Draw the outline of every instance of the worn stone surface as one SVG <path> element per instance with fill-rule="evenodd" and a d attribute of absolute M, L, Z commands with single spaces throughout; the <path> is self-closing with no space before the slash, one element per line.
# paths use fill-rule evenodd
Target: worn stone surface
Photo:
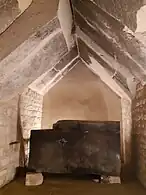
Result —
<path fill-rule="evenodd" d="M 53 21 L 48 24 L 48 25 L 41 29 L 43 31 L 37 33 L 32 36 L 26 41 L 21 45 L 12 53 L 5 59 L 0 63 L 1 67 L 1 71 L 0 75 L 1 79 L 0 86 L 1 90 L 0 97 L 1 95 L 1 100 L 6 100 L 13 96 L 19 92 L 22 92 L 24 88 L 25 88 L 41 75 L 51 68 L 60 61 L 60 60 L 68 51 L 64 37 L 61 30 L 58 25 L 54 27 L 55 26 L 51 24 L 58 19 L 54 19 Z M 48 28 L 52 28 L 49 30 L 48 32 Z"/>
<path fill-rule="evenodd" d="M 107 71 L 110 76 L 111 74 L 111 78 L 114 74 L 114 79 L 118 84 L 122 86 L 125 91 L 129 92 L 129 89 L 127 83 L 126 77 L 125 77 L 126 75 L 123 76 L 118 70 L 116 71 L 110 64 L 109 66 L 110 62 L 106 61 L 103 57 L 102 55 L 98 55 L 93 49 L 86 44 L 85 43 L 83 40 L 83 37 L 81 40 L 79 37 L 78 41 L 80 53 L 81 58 L 90 66 L 91 62 L 92 64 L 90 57 L 92 57 Z"/>
<path fill-rule="evenodd" d="M 100 77 L 102 81 L 106 83 L 118 96 L 128 98 L 128 100 L 131 96 L 129 92 L 129 88 L 127 91 L 127 86 L 125 82 L 124 82 L 125 78 L 118 74 L 116 75 L 116 70 L 114 73 L 112 67 L 110 67 L 109 62 L 111 61 L 107 61 L 102 58 L 102 57 L 97 55 L 90 47 L 85 44 L 84 43 L 83 38 L 82 40 L 78 39 L 79 41 L 79 46 L 81 59 L 83 60 L 89 69 Z M 119 80 L 120 76 L 122 79 Z M 119 76 L 117 78 L 117 75 Z M 124 84 L 125 83 L 125 86 Z"/>
<path fill-rule="evenodd" d="M 97 4 L 96 5 L 93 1 L 87 0 L 84 1 L 81 0 L 77 1 L 73 1 L 75 18 L 76 24 L 83 32 L 91 38 L 93 42 L 94 42 L 123 66 L 126 66 L 135 77 L 145 82 L 146 78 L 145 63 L 146 61 L 145 48 L 144 44 L 137 39 L 134 35 L 127 30 L 128 31 L 124 30 L 126 29 L 125 25 L 124 25 L 110 14 L 103 9 Z M 127 5 L 125 1 L 125 5 Z"/>
<path fill-rule="evenodd" d="M 20 103 L 20 107 L 21 123 L 23 131 L 23 137 L 26 139 L 30 138 L 30 131 L 34 129 L 40 129 L 41 127 L 42 112 L 43 100 L 43 96 L 42 96 L 36 92 L 33 91 L 29 88 L 28 88 L 21 94 Z"/>
<path fill-rule="evenodd" d="M 33 0 L 1 0 L 0 3 L 0 34 L 6 30 L 16 19 L 17 18 L 29 7 L 32 1 Z"/>
<path fill-rule="evenodd" d="M 120 20 L 121 22 L 127 26 L 132 30 L 135 31 L 137 26 L 137 17 L 136 19 L 137 11 L 144 5 L 143 0 L 130 0 L 132 1 L 127 0 L 123 1 L 117 0 L 108 0 L 110 1 L 102 0 L 93 0 L 93 2 L 94 2 L 103 9 L 107 11 L 108 13 L 112 15 L 116 18 Z"/>
<path fill-rule="evenodd" d="M 7 0 L 3 1 L 0 1 L 0 34 L 7 29 L 9 25 L 20 15 L 21 11 L 19 10 L 18 1 L 16 0 Z"/>
<path fill-rule="evenodd" d="M 41 49 L 41 45 L 43 47 L 51 38 L 61 31 L 60 28 L 59 22 L 57 18 L 54 18 L 54 19 L 50 21 L 42 27 L 40 28 L 35 32 L 17 48 L 8 56 L 8 58 L 1 61 L 2 65 L 1 70 L 1 76 L 8 75 L 4 72 L 8 72 L 9 70 L 9 62 L 12 61 L 11 66 L 13 69 L 19 66 L 29 55 L 30 54 L 35 51 Z M 41 42 L 44 41 L 43 43 Z"/>
<path fill-rule="evenodd" d="M 136 31 L 140 21 L 138 20 L 142 19 L 143 25 L 143 29 L 145 25 L 143 19 L 145 18 L 138 18 L 138 12 L 142 9 L 143 12 L 145 10 L 143 9 L 145 5 L 145 1 L 143 0 L 124 0 L 126 1 L 112 0 L 107 1 L 105 0 L 88 0 L 91 2 L 95 5 L 96 5 L 110 15 L 115 18 L 121 23 L 124 25 L 125 25 L 131 30 L 135 32 Z M 79 2 L 76 0 L 71 0 L 74 1 L 75 3 Z"/>
<path fill-rule="evenodd" d="M 18 99 L 17 97 L 4 104 L 0 104 L 0 139 L 1 137 L 0 146 L 0 187 L 1 187 L 6 184 L 14 178 L 16 169 L 19 165 L 19 144 L 10 145 L 12 144 L 10 143 L 17 141 L 17 111 L 18 103 Z"/>
<path fill-rule="evenodd" d="M 48 4 L 48 0 L 33 0 L 33 2 L 29 8 L 14 22 L 13 23 L 0 37 L 0 60 L 1 60 L 7 56 L 13 51 L 22 43 L 26 40 L 41 27 L 53 19 L 57 14 L 58 0 L 56 0 L 50 1 L 52 2 Z M 19 4 L 22 5 L 29 1 L 27 0 L 19 0 Z M 26 26 L 27 23 L 27 28 Z"/>
<path fill-rule="evenodd" d="M 29 153 L 29 142 L 30 134 L 31 130 L 37 129 L 41 129 L 42 115 L 43 97 L 44 96 L 42 96 L 36 92 L 31 90 L 32 89 L 28 88 L 21 94 L 20 101 L 20 121 L 23 134 L 24 135 L 22 135 L 25 140 L 29 140 L 25 142 L 24 141 L 24 146 L 26 163 L 28 163 Z"/>
<path fill-rule="evenodd" d="M 25 185 L 28 186 L 37 186 L 42 184 L 43 182 L 43 177 L 42 173 L 27 173 L 26 176 Z"/>
<path fill-rule="evenodd" d="M 134 162 L 137 162 L 134 164 L 136 167 L 136 172 L 138 177 L 142 184 L 146 187 L 146 86 L 142 86 L 140 83 L 137 87 L 136 96 L 134 100 L 133 101 L 133 108 L 132 112 L 133 116 L 133 130 L 134 128 L 133 135 L 133 140 L 134 138 L 133 144 L 134 144 L 133 148 Z"/>
<path fill-rule="evenodd" d="M 40 94 L 45 95 L 54 85 L 68 73 L 79 60 L 77 51 L 77 47 L 75 46 L 65 55 L 64 55 L 62 59 L 49 70 L 47 71 L 33 82 L 29 87 L 33 90 Z"/>

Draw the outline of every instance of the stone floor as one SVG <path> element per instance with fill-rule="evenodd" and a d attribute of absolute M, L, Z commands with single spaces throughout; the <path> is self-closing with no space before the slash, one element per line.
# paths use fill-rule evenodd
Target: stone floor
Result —
<path fill-rule="evenodd" d="M 97 184 L 91 181 L 83 180 L 63 179 L 56 179 L 52 178 L 54 179 L 49 179 L 45 180 L 44 184 L 40 186 L 36 187 L 25 187 L 24 184 L 24 180 L 22 179 L 16 180 L 12 182 L 0 190 L 0 195 L 14 195 L 18 194 L 23 195 L 70 195 L 81 195 L 79 194 L 88 195 L 108 195 L 106 194 L 117 195 L 144 195 L 146 194 L 146 190 L 137 182 L 130 182 L 123 184 L 105 185 L 107 184 Z"/>

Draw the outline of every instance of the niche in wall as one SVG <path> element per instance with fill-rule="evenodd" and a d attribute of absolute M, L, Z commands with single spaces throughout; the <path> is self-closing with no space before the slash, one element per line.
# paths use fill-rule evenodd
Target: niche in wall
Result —
<path fill-rule="evenodd" d="M 52 128 L 52 124 L 59 120 L 90 120 L 99 121 L 97 120 L 104 121 L 121 121 L 121 106 L 120 99 L 107 85 L 103 83 L 99 77 L 93 73 L 81 62 L 79 62 L 62 80 L 58 83 L 44 96 L 43 107 L 42 128 Z"/>

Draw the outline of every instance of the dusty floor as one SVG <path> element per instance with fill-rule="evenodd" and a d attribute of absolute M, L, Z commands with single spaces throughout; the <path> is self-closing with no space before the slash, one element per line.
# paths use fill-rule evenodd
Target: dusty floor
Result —
<path fill-rule="evenodd" d="M 121 184 L 111 185 L 101 184 L 97 184 L 91 181 L 76 180 L 68 179 L 50 179 L 45 180 L 44 184 L 38 187 L 25 187 L 24 184 L 24 180 L 20 179 L 22 180 L 16 180 L 11 183 L 0 190 L 0 195 L 14 195 L 18 194 L 25 195 L 71 195 L 77 195 L 81 194 L 86 195 L 108 195 L 106 194 L 117 195 L 144 195 L 146 194 L 146 190 L 137 182 L 130 182 L 125 184 L 119 185 Z"/>

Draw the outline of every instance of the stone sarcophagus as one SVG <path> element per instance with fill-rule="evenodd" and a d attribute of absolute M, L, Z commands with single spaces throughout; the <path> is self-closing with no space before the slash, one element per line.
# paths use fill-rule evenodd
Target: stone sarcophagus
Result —
<path fill-rule="evenodd" d="M 28 168 L 32 169 L 38 172 L 59 173 L 87 174 L 95 174 L 102 175 L 119 176 L 121 170 L 120 149 L 120 122 L 104 122 L 82 121 L 59 121 L 54 125 L 52 130 L 31 130 L 30 147 L 30 152 Z"/>

